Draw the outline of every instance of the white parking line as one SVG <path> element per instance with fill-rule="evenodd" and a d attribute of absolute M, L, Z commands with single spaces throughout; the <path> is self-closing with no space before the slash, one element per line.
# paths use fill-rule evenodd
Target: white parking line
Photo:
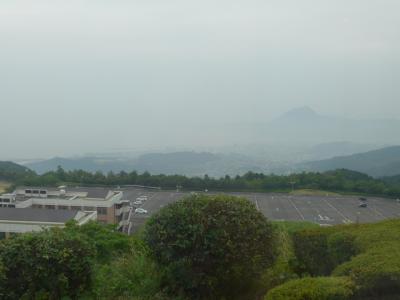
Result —
<path fill-rule="evenodd" d="M 305 220 L 304 216 L 293 202 L 291 199 L 292 198 L 287 198 L 291 204 L 295 209 L 300 216 L 302 220 Z"/>
<path fill-rule="evenodd" d="M 380 216 L 384 219 L 387 219 L 387 217 L 377 210 L 378 209 L 374 207 L 372 208 L 368 207 L 370 211 L 374 212 Z"/>
<path fill-rule="evenodd" d="M 260 211 L 258 203 L 257 196 L 254 196 L 255 204 L 258 211 Z"/>
<path fill-rule="evenodd" d="M 351 223 L 353 222 L 349 219 L 341 212 L 334 206 L 331 204 L 325 199 L 322 200 L 326 203 L 326 204 L 332 208 L 343 218 L 343 222 L 346 223 Z"/>

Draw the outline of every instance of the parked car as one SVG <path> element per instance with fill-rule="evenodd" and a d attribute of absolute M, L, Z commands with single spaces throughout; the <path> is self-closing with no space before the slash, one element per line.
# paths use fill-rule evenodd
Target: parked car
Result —
<path fill-rule="evenodd" d="M 135 208 L 135 213 L 142 214 L 147 214 L 148 212 L 148 211 L 142 208 L 137 208 L 136 210 Z"/>
<path fill-rule="evenodd" d="M 367 207 L 367 203 L 361 203 L 360 202 L 359 207 L 366 208 Z"/>

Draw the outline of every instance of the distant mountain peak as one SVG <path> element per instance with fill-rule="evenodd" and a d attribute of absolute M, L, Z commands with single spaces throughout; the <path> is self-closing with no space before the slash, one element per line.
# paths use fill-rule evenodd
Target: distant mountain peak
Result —
<path fill-rule="evenodd" d="M 301 106 L 303 107 L 298 107 L 290 110 L 282 115 L 281 118 L 314 118 L 319 116 L 313 109 L 307 106 Z"/>

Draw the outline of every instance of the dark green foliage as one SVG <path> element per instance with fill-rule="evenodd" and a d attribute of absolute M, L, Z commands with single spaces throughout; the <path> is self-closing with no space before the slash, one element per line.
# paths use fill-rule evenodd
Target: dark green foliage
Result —
<path fill-rule="evenodd" d="M 292 236 L 295 256 L 296 256 L 296 260 L 292 261 L 292 266 L 295 272 L 300 275 L 304 275 L 306 274 L 314 276 L 328 275 L 333 268 L 333 266 L 328 247 L 328 238 L 329 232 L 323 228 L 319 228 L 317 229 L 309 229 L 295 232 Z"/>
<path fill-rule="evenodd" d="M 362 300 L 367 299 L 379 299 L 383 297 L 391 299 L 400 293 L 400 220 L 389 220 L 374 224 L 358 224 L 306 230 L 298 232 L 293 235 L 296 255 L 295 266 L 305 273 L 315 274 L 322 268 L 327 270 L 327 275 L 331 274 L 329 270 L 336 267 L 332 274 L 336 276 L 348 276 L 356 285 L 355 295 L 352 299 Z M 323 267 L 318 268 L 318 264 L 322 263 Z"/>
<path fill-rule="evenodd" d="M 129 250 L 130 250 L 132 241 L 127 235 L 117 231 L 114 225 L 107 225 L 101 224 L 97 222 L 90 222 L 84 225 L 78 226 L 75 222 L 71 222 L 67 224 L 65 229 L 67 232 L 74 233 L 78 233 L 85 237 L 85 238 L 91 245 L 95 247 L 96 251 L 96 257 L 97 261 L 104 263 L 110 260 L 114 256 L 124 253 Z"/>
<path fill-rule="evenodd" d="M 97 299 L 149 299 L 147 300 L 164 299 L 161 292 L 162 288 L 161 274 L 155 262 L 150 259 L 148 255 L 148 249 L 140 239 L 134 239 L 129 250 L 108 264 L 104 264 L 99 266 L 94 278 L 93 296 Z"/>
<path fill-rule="evenodd" d="M 400 197 L 400 189 L 399 185 L 389 184 L 361 173 L 348 170 L 338 170 L 321 173 L 305 172 L 287 176 L 273 175 L 275 174 L 267 175 L 260 173 L 249 172 L 241 176 L 230 177 L 226 176 L 219 178 L 212 178 L 206 175 L 203 177 L 188 177 L 180 175 L 152 175 L 147 172 L 139 174 L 135 171 L 128 173 L 123 171 L 118 173 L 110 172 L 106 174 L 99 172 L 93 173 L 81 170 L 66 171 L 59 167 L 56 171 L 48 172 L 42 175 L 38 175 L 31 171 L 26 174 L 17 176 L 12 180 L 18 185 L 41 186 L 54 186 L 66 183 L 85 185 L 102 185 L 106 186 L 125 185 L 137 185 L 154 186 L 169 189 L 175 189 L 178 185 L 184 189 L 199 190 L 248 191 L 289 191 L 293 188 L 291 182 L 296 182 L 296 189 L 314 189 L 350 193 L 361 193 L 379 195 L 383 195 L 393 197 Z"/>
<path fill-rule="evenodd" d="M 296 231 L 292 234 L 294 250 L 296 259 L 291 262 L 293 268 L 296 273 L 300 275 L 308 274 L 314 276 L 324 276 L 329 275 L 334 268 L 342 263 L 351 259 L 357 252 L 357 250 L 355 242 L 356 236 L 346 231 L 338 230 L 342 227 L 334 227 L 330 228 L 315 228 Z"/>
<path fill-rule="evenodd" d="M 179 201 L 166 207 L 148 221 L 145 229 L 144 236 L 157 262 L 166 268 L 170 288 L 176 291 L 183 290 L 194 299 L 198 298 L 207 299 L 217 299 L 224 296 L 230 299 L 237 297 L 249 287 L 253 281 L 257 279 L 267 267 L 271 266 L 275 259 L 275 244 L 272 226 L 261 213 L 257 211 L 253 204 L 245 199 L 229 196 L 193 196 Z"/>
<path fill-rule="evenodd" d="M 296 232 L 307 229 L 312 229 L 321 228 L 318 224 L 306 221 L 273 221 L 274 226 L 275 226 L 291 235 L 295 233 Z"/>
<path fill-rule="evenodd" d="M 33 299 L 37 297 L 48 299 L 59 299 L 64 296 L 76 297 L 90 287 L 93 262 L 95 255 L 95 249 L 80 234 L 74 234 L 58 229 L 53 229 L 45 232 L 20 235 L 0 242 L 0 258 L 1 262 L 4 267 L 4 275 L 5 279 L 0 281 L 0 294 L 3 294 L 2 299 L 19 299 L 22 297 Z"/>
<path fill-rule="evenodd" d="M 333 274 L 339 276 L 343 275 L 350 276 L 357 286 L 358 290 L 358 296 L 361 298 L 367 296 L 393 295 L 400 294 L 400 242 L 395 242 L 391 244 L 378 246 L 366 252 L 355 257 L 349 262 L 343 264 L 336 268 Z"/>
<path fill-rule="evenodd" d="M 345 262 L 350 260 L 352 256 L 356 255 L 357 251 L 355 244 L 355 236 L 348 232 L 335 232 L 328 237 L 327 243 L 330 259 L 332 262 L 333 266 L 337 266 Z"/>
<path fill-rule="evenodd" d="M 13 181 L 18 179 L 33 176 L 36 174 L 34 172 L 25 167 L 12 162 L 4 161 L 0 161 L 0 180 Z"/>
<path fill-rule="evenodd" d="M 345 277 L 321 277 L 311 278 L 306 278 L 290 281 L 271 290 L 266 296 L 265 300 L 350 300 L 353 294 L 354 286 L 351 280 Z"/>

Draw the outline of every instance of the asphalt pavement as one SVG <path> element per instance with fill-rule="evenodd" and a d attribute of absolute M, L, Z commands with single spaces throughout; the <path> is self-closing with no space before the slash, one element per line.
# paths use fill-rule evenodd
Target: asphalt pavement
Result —
<path fill-rule="evenodd" d="M 397 200 L 371 197 L 367 199 L 368 206 L 365 208 L 359 207 L 360 201 L 358 196 L 299 196 L 287 194 L 267 193 L 226 193 L 237 196 L 244 197 L 253 202 L 258 210 L 262 212 L 268 219 L 276 221 L 308 221 L 327 226 L 331 225 L 340 224 L 376 222 L 387 219 L 400 218 L 400 204 Z M 176 201 L 181 198 L 190 194 L 189 192 L 182 192 L 158 190 L 151 190 L 136 188 L 128 188 L 123 190 L 124 194 L 124 199 L 128 200 L 132 203 L 140 197 L 144 197 L 147 199 L 140 205 L 135 205 L 146 210 L 146 214 L 133 213 L 131 217 L 133 232 L 137 231 L 146 221 L 150 216 L 158 211 L 165 206 Z"/>

